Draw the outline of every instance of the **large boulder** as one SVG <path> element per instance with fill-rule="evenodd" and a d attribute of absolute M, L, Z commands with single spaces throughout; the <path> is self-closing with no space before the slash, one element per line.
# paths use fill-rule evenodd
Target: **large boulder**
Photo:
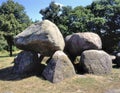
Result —
<path fill-rule="evenodd" d="M 73 66 L 71 62 L 65 53 L 61 51 L 56 51 L 54 55 L 52 57 L 47 66 L 44 70 L 42 74 L 46 79 L 54 83 L 60 82 L 61 81 L 67 78 L 71 77 L 75 75 L 75 71 Z"/>
<path fill-rule="evenodd" d="M 95 49 L 101 49 L 102 47 L 102 43 L 100 38 L 97 34 L 90 32 L 85 32 L 83 33 L 75 33 L 71 35 L 69 35 L 65 38 L 65 42 L 66 46 L 65 44 L 65 50 L 69 55 L 74 56 L 80 56 L 80 55 L 84 50 Z"/>
<path fill-rule="evenodd" d="M 83 69 L 84 72 L 87 73 L 99 75 L 102 74 L 109 74 L 111 72 L 112 68 L 112 60 L 110 56 L 110 55 L 105 52 L 101 50 L 87 50 L 83 52 L 81 56 L 80 64 Z"/>
<path fill-rule="evenodd" d="M 57 26 L 53 23 L 47 20 L 44 20 L 44 21 L 33 24 L 26 29 L 15 37 L 14 40 L 15 45 L 20 49 L 29 51 L 33 51 L 38 52 L 42 55 L 47 56 L 52 56 L 55 51 L 59 50 L 63 50 L 65 45 L 63 37 Z"/>
<path fill-rule="evenodd" d="M 39 72 L 41 65 L 39 61 L 40 61 L 38 57 L 38 54 L 34 52 L 27 51 L 23 51 L 19 53 L 14 60 L 13 73 L 20 74 L 30 73 L 35 72 Z"/>

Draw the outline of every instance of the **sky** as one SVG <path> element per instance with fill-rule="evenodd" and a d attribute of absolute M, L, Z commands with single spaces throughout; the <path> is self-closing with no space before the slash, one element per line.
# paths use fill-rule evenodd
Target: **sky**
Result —
<path fill-rule="evenodd" d="M 59 3 L 65 6 L 69 5 L 70 6 L 74 7 L 82 5 L 81 6 L 91 5 L 90 4 L 94 1 L 92 0 L 15 0 L 13 1 L 17 2 L 25 7 L 25 10 L 27 14 L 30 18 L 31 19 L 34 21 L 37 20 L 41 20 L 42 15 L 40 14 L 39 13 L 40 10 L 45 8 L 48 7 L 51 1 L 56 1 L 54 2 Z M 0 4 L 1 6 L 2 2 L 6 2 L 8 0 L 0 0 Z"/>

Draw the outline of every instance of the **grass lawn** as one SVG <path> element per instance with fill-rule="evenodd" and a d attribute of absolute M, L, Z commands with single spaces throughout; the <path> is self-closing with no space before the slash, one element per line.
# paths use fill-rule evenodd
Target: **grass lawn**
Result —
<path fill-rule="evenodd" d="M 25 77 L 18 77 L 18 76 L 11 73 L 10 72 L 12 68 L 13 64 L 12 62 L 13 62 L 14 57 L 9 57 L 9 54 L 6 52 L 0 52 L 0 93 L 107 93 L 106 90 L 120 89 L 120 68 L 113 68 L 113 70 L 111 74 L 109 75 L 100 76 L 92 75 L 84 74 L 86 75 L 76 75 L 75 77 L 67 79 L 59 83 L 55 84 L 50 83 L 49 81 L 45 80 L 40 76 L 32 75 Z M 15 56 L 17 52 L 14 52 L 14 54 Z M 119 93 L 120 93 L 120 92 L 116 92 Z M 112 93 L 111 91 L 110 93 Z"/>

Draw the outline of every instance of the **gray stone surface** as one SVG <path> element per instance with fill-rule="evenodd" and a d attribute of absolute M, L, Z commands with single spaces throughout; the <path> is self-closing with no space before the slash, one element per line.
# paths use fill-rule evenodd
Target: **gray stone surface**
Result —
<path fill-rule="evenodd" d="M 66 43 L 65 47 L 65 51 L 69 53 L 70 55 L 75 56 L 80 56 L 80 55 L 84 50 L 95 49 L 101 49 L 102 47 L 102 43 L 100 38 L 97 34 L 90 32 L 86 32 L 82 33 L 75 33 L 71 35 L 68 35 L 65 39 L 65 45 Z"/>
<path fill-rule="evenodd" d="M 20 52 L 16 58 L 14 60 L 13 73 L 20 74 L 26 73 L 30 73 L 38 69 L 39 69 L 40 65 L 39 59 L 37 53 L 28 51 L 24 51 Z"/>
<path fill-rule="evenodd" d="M 38 52 L 42 55 L 47 56 L 51 56 L 53 55 L 55 51 L 59 50 L 63 50 L 65 45 L 63 37 L 57 26 L 53 23 L 47 20 L 44 20 L 44 21 L 33 24 L 26 29 L 15 37 L 14 40 L 15 45 L 20 49 L 29 51 L 33 51 Z"/>
<path fill-rule="evenodd" d="M 86 73 L 94 74 L 98 75 L 103 74 L 107 74 L 111 73 L 112 67 L 112 60 L 110 56 L 110 55 L 105 52 L 101 50 L 87 50 L 82 53 L 80 62 L 81 64 L 79 65 L 83 65 L 80 67 L 83 67 L 83 71 Z"/>
<path fill-rule="evenodd" d="M 55 53 L 49 62 L 47 66 L 44 70 L 42 74 L 45 78 L 51 82 L 56 83 L 61 81 L 67 78 L 69 78 L 75 75 L 75 71 L 73 66 L 71 62 L 65 53 L 61 51 L 56 51 Z"/>

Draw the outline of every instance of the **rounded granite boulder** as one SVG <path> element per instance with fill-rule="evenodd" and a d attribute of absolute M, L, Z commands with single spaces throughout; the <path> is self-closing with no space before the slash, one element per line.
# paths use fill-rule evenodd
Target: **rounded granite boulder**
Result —
<path fill-rule="evenodd" d="M 44 21 L 33 24 L 26 29 L 15 37 L 14 40 L 15 45 L 20 49 L 27 51 L 33 51 L 38 52 L 42 55 L 47 56 L 51 56 L 53 55 L 55 51 L 59 50 L 63 50 L 65 45 L 63 37 L 57 26 L 55 24 L 48 20 L 42 20 Z"/>

